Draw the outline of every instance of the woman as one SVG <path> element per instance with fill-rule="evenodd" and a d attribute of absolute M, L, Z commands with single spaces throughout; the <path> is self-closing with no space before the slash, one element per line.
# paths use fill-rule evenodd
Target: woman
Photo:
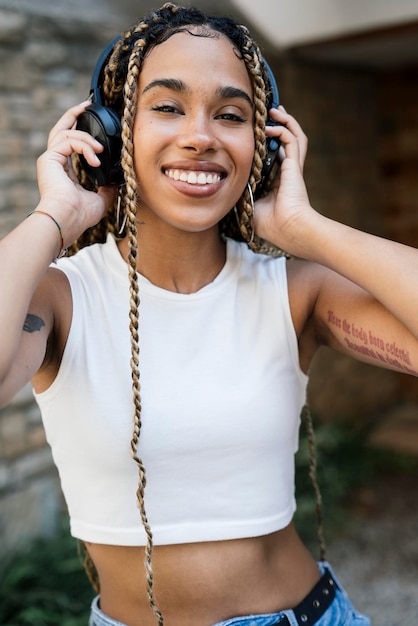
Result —
<path fill-rule="evenodd" d="M 31 378 L 69 507 L 72 534 L 83 541 L 101 593 L 92 605 L 91 626 L 165 624 L 175 626 L 306 624 L 320 626 L 371 623 L 354 609 L 326 563 L 317 564 L 299 538 L 293 525 L 294 501 L 293 459 L 310 362 L 322 344 L 365 361 L 417 375 L 417 251 L 335 223 L 311 209 L 302 176 L 307 141 L 297 122 L 281 106 L 268 112 L 274 125 L 266 126 L 270 87 L 260 52 L 246 30 L 228 20 L 208 18 L 197 11 L 167 4 L 124 34 L 114 45 L 102 78 L 103 101 L 121 118 L 123 183 L 94 189 L 82 172 L 78 183 L 69 158 L 79 154 L 88 172 L 100 167 L 103 146 L 75 124 L 91 103 L 86 102 L 67 111 L 50 133 L 47 151 L 39 158 L 38 173 L 41 200 L 35 211 L 0 243 L 0 256 L 4 270 L 0 298 L 2 327 L 9 331 L 1 340 L 0 393 L 3 404 Z M 274 171 L 260 190 L 266 155 L 265 136 L 281 142 L 284 152 L 279 175 Z M 50 263 L 67 247 L 76 255 Z M 369 333 L 380 340 L 378 346 L 366 343 Z M 304 260 L 285 260 L 279 250 Z"/>

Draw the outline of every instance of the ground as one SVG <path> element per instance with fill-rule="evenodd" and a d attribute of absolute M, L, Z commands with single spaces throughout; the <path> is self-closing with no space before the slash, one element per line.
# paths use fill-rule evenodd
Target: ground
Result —
<path fill-rule="evenodd" d="M 349 594 L 355 606 L 371 618 L 373 626 L 418 626 L 418 470 L 410 473 L 387 478 L 374 488 L 363 489 L 357 493 L 349 507 L 349 522 L 343 533 L 333 532 L 328 541 L 327 557 Z"/>

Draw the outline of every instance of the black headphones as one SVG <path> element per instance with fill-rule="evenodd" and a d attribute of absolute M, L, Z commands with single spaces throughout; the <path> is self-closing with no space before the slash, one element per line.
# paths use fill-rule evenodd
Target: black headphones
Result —
<path fill-rule="evenodd" d="M 95 167 L 90 166 L 82 155 L 80 155 L 81 164 L 91 182 L 96 185 L 101 186 L 114 183 L 119 184 L 124 180 L 120 162 L 122 145 L 121 132 L 121 122 L 118 114 L 110 108 L 103 105 L 101 89 L 103 78 L 104 69 L 116 43 L 121 37 L 117 36 L 108 44 L 101 54 L 98 60 L 92 76 L 89 98 L 92 102 L 78 118 L 76 128 L 90 134 L 105 147 L 103 152 L 98 155 L 102 165 Z M 266 137 L 266 156 L 263 163 L 261 179 L 256 190 L 256 197 L 262 195 L 263 187 L 270 174 L 274 165 L 278 158 L 280 143 L 274 138 Z M 263 60 L 269 79 L 271 91 L 268 108 L 277 108 L 279 104 L 279 97 L 278 88 L 273 74 L 267 62 Z M 277 123 L 269 117 L 266 125 L 276 125 Z"/>
<path fill-rule="evenodd" d="M 121 134 L 121 123 L 119 115 L 112 109 L 103 105 L 101 91 L 104 69 L 115 45 L 121 37 L 117 36 L 105 47 L 98 60 L 92 76 L 89 98 L 92 102 L 78 118 L 76 128 L 90 134 L 105 147 L 103 152 L 98 155 L 101 165 L 97 167 L 90 166 L 81 154 L 80 159 L 83 168 L 90 181 L 96 185 L 101 186 L 113 183 L 118 184 L 122 182 L 123 175 L 120 163 L 122 143 Z"/>
<path fill-rule="evenodd" d="M 263 162 L 261 177 L 256 189 L 256 198 L 263 194 L 264 187 L 276 162 L 279 162 L 279 156 L 280 142 L 276 139 L 272 137 L 266 137 L 266 155 Z M 279 94 L 277 84 L 273 73 L 269 65 L 265 59 L 263 59 L 263 63 L 267 72 L 268 78 L 270 83 L 271 91 L 267 106 L 268 110 L 272 108 L 278 108 L 280 104 Z M 278 123 L 269 116 L 266 123 L 266 126 L 276 126 Z"/>

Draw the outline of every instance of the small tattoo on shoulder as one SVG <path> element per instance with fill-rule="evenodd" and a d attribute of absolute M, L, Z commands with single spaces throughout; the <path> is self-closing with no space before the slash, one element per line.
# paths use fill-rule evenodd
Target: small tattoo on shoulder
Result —
<path fill-rule="evenodd" d="M 27 314 L 23 327 L 23 330 L 29 333 L 32 333 L 36 331 L 40 331 L 45 324 L 43 320 L 39 316 L 32 314 Z"/>

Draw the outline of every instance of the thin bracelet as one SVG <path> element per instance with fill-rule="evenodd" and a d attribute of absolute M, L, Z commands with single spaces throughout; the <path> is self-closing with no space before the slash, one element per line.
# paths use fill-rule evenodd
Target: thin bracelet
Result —
<path fill-rule="evenodd" d="M 28 217 L 34 214 L 39 214 L 44 215 L 51 219 L 54 223 L 58 229 L 60 237 L 60 250 L 58 255 L 56 259 L 60 258 L 66 253 L 66 249 L 64 249 L 64 241 L 61 227 L 57 220 L 50 214 L 47 212 L 42 210 L 36 209 L 35 210 L 28 214 L 27 218 Z"/>

